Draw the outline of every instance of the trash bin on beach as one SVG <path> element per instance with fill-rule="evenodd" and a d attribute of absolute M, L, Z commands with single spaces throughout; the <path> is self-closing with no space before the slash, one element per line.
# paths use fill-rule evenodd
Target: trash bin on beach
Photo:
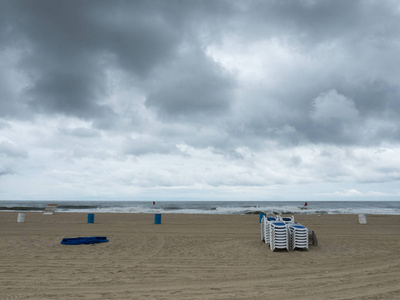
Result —
<path fill-rule="evenodd" d="M 24 222 L 25 220 L 25 213 L 18 213 L 17 222 Z"/>
<path fill-rule="evenodd" d="M 88 221 L 86 222 L 90 223 L 94 223 L 94 214 L 88 214 Z"/>
<path fill-rule="evenodd" d="M 161 224 L 161 214 L 155 214 L 155 219 L 154 224 Z"/>
<path fill-rule="evenodd" d="M 366 214 L 360 214 L 358 215 L 359 217 L 359 224 L 367 224 Z"/>

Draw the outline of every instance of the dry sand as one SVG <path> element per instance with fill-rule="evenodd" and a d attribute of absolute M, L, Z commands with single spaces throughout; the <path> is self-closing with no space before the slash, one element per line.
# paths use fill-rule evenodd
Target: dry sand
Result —
<path fill-rule="evenodd" d="M 164 214 L 160 225 L 154 225 L 154 214 L 95 214 L 95 224 L 87 224 L 87 214 L 69 213 L 57 213 L 53 215 L 44 215 L 40 213 L 26 213 L 25 223 L 17 223 L 17 213 L 0 213 L 0 299 L 400 299 L 400 216 L 367 216 L 368 224 L 360 226 L 357 215 L 298 215 L 294 219 L 317 232 L 319 246 L 310 246 L 309 251 L 273 252 L 261 241 L 259 215 L 194 215 Z M 60 244 L 63 237 L 107 236 L 111 242 L 92 245 L 69 246 Z"/>

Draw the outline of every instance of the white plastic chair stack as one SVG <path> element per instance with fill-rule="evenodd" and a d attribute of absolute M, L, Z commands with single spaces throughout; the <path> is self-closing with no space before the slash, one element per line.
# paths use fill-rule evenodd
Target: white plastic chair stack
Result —
<path fill-rule="evenodd" d="M 266 222 L 266 218 L 264 215 L 261 221 L 261 239 L 264 243 L 265 242 L 265 238 Z"/>
<path fill-rule="evenodd" d="M 283 222 L 281 221 L 270 222 L 270 248 L 273 252 L 276 249 L 285 249 L 289 252 L 289 233 L 287 225 Z"/>
<path fill-rule="evenodd" d="M 269 232 L 268 218 L 265 216 L 264 215 L 261 221 L 261 238 L 263 242 L 268 243 L 268 237 L 269 235 L 268 230 Z"/>
<path fill-rule="evenodd" d="M 267 216 L 265 217 L 264 230 L 264 242 L 267 244 L 271 243 L 270 242 L 270 232 L 271 222 L 272 222 L 276 221 L 276 217 L 272 216 Z"/>
<path fill-rule="evenodd" d="M 300 224 L 289 224 L 290 238 L 290 246 L 291 250 L 298 249 L 303 249 L 308 250 L 308 229 L 304 226 Z"/>

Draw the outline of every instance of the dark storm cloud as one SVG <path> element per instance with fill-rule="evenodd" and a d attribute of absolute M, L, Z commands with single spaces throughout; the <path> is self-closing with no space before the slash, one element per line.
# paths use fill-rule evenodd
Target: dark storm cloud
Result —
<path fill-rule="evenodd" d="M 75 1 L 21 1 L 10 4 L 6 27 L 14 34 L 6 34 L 4 28 L 2 36 L 4 43 L 17 47 L 22 45 L 26 47 L 23 59 L 19 63 L 19 68 L 31 78 L 31 85 L 25 92 L 33 108 L 47 112 L 65 113 L 84 117 L 104 112 L 105 108 L 96 104 L 107 96 L 105 76 L 105 68 L 109 64 L 114 64 L 134 75 L 144 76 L 157 64 L 170 56 L 177 41 L 174 30 L 162 20 L 157 21 L 158 11 L 149 11 L 140 3 L 128 5 L 128 11 L 124 11 L 124 2 L 118 2 L 113 7 L 101 2 L 94 3 Z"/>
<path fill-rule="evenodd" d="M 9 85 L 7 78 L 1 74 L 0 75 L 0 117 L 6 117 L 10 116 L 14 117 L 19 114 L 18 113 L 18 103 L 16 103 L 16 100 L 13 94 L 10 90 Z"/>
<path fill-rule="evenodd" d="M 187 189 L 206 199 L 215 191 L 240 196 L 265 199 L 265 195 L 294 198 L 299 192 L 326 193 L 323 182 L 332 183 L 330 195 L 380 195 L 358 184 L 364 182 L 381 182 L 390 187 L 392 195 L 398 195 L 400 123 L 400 71 L 400 6 L 396 1 L 332 0 L 265 1 L 213 0 L 190 1 L 182 0 L 109 1 L 43 0 L 6 0 L 0 2 L 0 187 L 4 199 L 67 198 L 121 197 L 129 200 L 133 194 L 146 197 L 161 187 L 171 187 L 163 197 L 175 196 Z M 277 184 L 284 185 L 284 190 L 273 191 Z M 299 189 L 304 182 L 311 185 Z M 340 192 L 344 188 L 351 192 Z"/>
<path fill-rule="evenodd" d="M 400 91 L 397 86 L 399 58 L 397 49 L 400 36 L 399 4 L 389 1 L 119 1 L 42 1 L 3 1 L 1 5 L 0 32 L 1 50 L 16 53 L 19 58 L 14 62 L 16 69 L 24 75 L 27 83 L 20 94 L 10 84 L 11 77 L 7 74 L 0 75 L 0 116 L 15 116 L 22 113 L 62 114 L 92 120 L 94 127 L 101 129 L 118 128 L 119 116 L 112 105 L 106 104 L 110 93 L 109 69 L 118 70 L 126 74 L 128 84 L 134 85 L 145 97 L 145 107 L 154 112 L 166 126 L 172 121 L 197 124 L 203 122 L 205 127 L 219 126 L 213 132 L 223 131 L 224 144 L 213 137 L 197 141 L 187 135 L 182 139 L 193 145 L 203 145 L 208 142 L 217 148 L 234 147 L 242 144 L 263 147 L 262 140 L 274 140 L 281 144 L 322 143 L 356 144 L 398 140 L 400 122 L 398 116 Z M 207 45 L 219 45 L 233 36 L 238 44 L 249 45 L 275 40 L 288 51 L 299 56 L 292 65 L 277 65 L 276 85 L 263 88 L 263 82 L 250 88 L 242 85 L 236 77 L 207 55 Z M 315 99 L 333 90 L 350 101 L 358 117 L 338 123 L 337 118 L 320 118 L 322 106 L 315 114 Z M 369 126 L 377 127 L 368 134 L 363 131 Z M 394 128 L 386 131 L 388 121 Z M 301 59 L 307 62 L 295 65 Z M 126 86 L 121 85 L 116 88 L 123 90 Z"/>
<path fill-rule="evenodd" d="M 390 114 L 390 112 L 400 112 L 400 88 L 388 82 L 384 78 L 380 78 L 375 80 L 369 81 L 364 80 L 353 85 L 343 87 L 343 92 L 353 98 L 357 105 L 361 113 L 365 114 L 367 116 L 385 118 L 385 114 Z"/>
<path fill-rule="evenodd" d="M 179 60 L 167 65 L 165 69 L 156 77 L 157 81 L 154 87 L 151 91 L 148 96 L 147 104 L 151 107 L 156 107 L 162 116 L 166 116 L 174 118 L 212 117 L 228 110 L 233 98 L 234 80 L 219 66 L 202 53 L 195 51 L 195 53 L 190 52 L 182 56 Z"/>
<path fill-rule="evenodd" d="M 336 40 L 345 40 L 352 43 L 359 42 L 365 42 L 367 37 L 371 42 L 390 43 L 390 39 L 398 36 L 400 30 L 398 26 L 399 5 L 393 1 L 348 1 L 344 0 L 332 1 L 328 0 L 316 1 L 295 1 L 285 0 L 283 1 L 249 1 L 240 9 L 236 9 L 237 23 L 232 23 L 236 30 L 240 31 L 239 25 L 243 29 L 242 38 L 256 39 L 261 36 L 266 37 L 276 37 L 299 42 L 296 46 L 301 46 L 311 48 L 323 43 L 330 43 Z"/>
<path fill-rule="evenodd" d="M 170 114 L 175 109 L 180 110 L 173 114 L 186 113 L 197 109 L 201 111 L 220 110 L 227 102 L 229 80 L 206 58 L 195 55 L 185 58 L 181 63 L 177 52 L 184 43 L 198 43 L 198 33 L 208 26 L 204 17 L 211 21 L 214 15 L 223 10 L 222 4 L 207 1 L 202 4 L 188 5 L 187 1 L 117 1 L 112 3 L 101 1 L 92 2 L 70 1 L 41 1 L 29 1 L 7 2 L 3 5 L 7 14 L 1 36 L 3 43 L 16 50 L 23 50 L 23 56 L 18 65 L 20 69 L 30 80 L 30 84 L 25 90 L 25 98 L 31 108 L 40 113 L 57 113 L 87 118 L 113 118 L 111 108 L 98 104 L 108 97 L 107 89 L 106 70 L 110 67 L 124 70 L 128 74 L 146 81 L 154 68 L 168 64 L 173 60 L 178 61 L 176 69 L 170 69 L 166 79 L 170 81 L 171 87 L 162 82 L 150 94 L 149 104 L 158 107 L 160 113 Z M 160 94 L 166 92 L 166 100 L 160 100 Z M 197 98 L 190 100 L 191 94 Z M 97 124 L 105 123 L 98 120 Z M 9 105 L 9 111 L 14 106 Z"/>
<path fill-rule="evenodd" d="M 240 119 L 237 124 L 242 126 L 241 132 L 245 135 L 253 133 L 257 136 L 293 144 L 313 142 L 348 144 L 374 144 L 383 141 L 398 141 L 400 123 L 398 118 L 400 91 L 397 85 L 399 58 L 396 54 L 400 33 L 399 5 L 389 1 L 251 1 L 237 10 L 236 21 L 229 23 L 234 27 L 237 38 L 243 43 L 276 39 L 280 45 L 298 54 L 298 60 L 308 60 L 307 64 L 297 67 L 295 59 L 292 66 L 285 66 L 283 75 L 278 69 L 276 86 L 265 89 L 259 87 L 251 92 L 250 98 L 245 119 Z M 322 124 L 309 117 L 315 98 L 333 89 L 353 101 L 355 108 L 359 113 L 359 118 L 341 123 L 332 121 Z M 388 121 L 397 129 L 391 130 L 384 130 Z M 366 133 L 366 128 L 373 123 L 377 126 Z M 294 130 L 283 130 L 290 127 Z"/>

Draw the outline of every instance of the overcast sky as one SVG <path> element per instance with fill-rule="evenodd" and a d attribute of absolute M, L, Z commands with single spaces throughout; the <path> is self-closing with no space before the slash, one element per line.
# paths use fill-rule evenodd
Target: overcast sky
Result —
<path fill-rule="evenodd" d="M 272 1 L 70 1 L 2 0 L 0 4 L 0 200 L 63 200 L 365 200 L 400 200 L 400 1 L 335 0 Z"/>

